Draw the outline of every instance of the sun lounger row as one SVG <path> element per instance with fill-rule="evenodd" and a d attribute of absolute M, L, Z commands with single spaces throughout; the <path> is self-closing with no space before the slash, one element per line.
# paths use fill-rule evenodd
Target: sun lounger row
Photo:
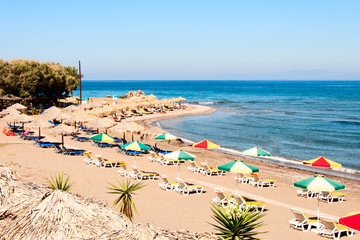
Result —
<path fill-rule="evenodd" d="M 313 192 L 309 190 L 305 189 L 299 189 L 301 190 L 297 190 L 298 197 L 299 196 L 310 198 L 319 197 L 320 201 L 321 200 L 327 201 L 329 204 L 331 203 L 335 200 L 339 202 L 343 202 L 344 201 L 344 197 L 348 194 L 346 194 L 339 192 L 322 191 L 318 192 Z"/>
<path fill-rule="evenodd" d="M 94 165 L 98 167 L 104 168 L 109 167 L 114 168 L 119 167 L 123 164 L 125 164 L 124 162 L 116 161 L 112 161 L 105 159 L 101 156 L 94 156 L 89 152 L 84 152 L 85 157 L 83 160 L 86 164 L 90 165 Z"/>
<path fill-rule="evenodd" d="M 166 151 L 159 148 L 155 146 L 152 147 L 152 151 L 154 151 L 156 153 L 165 155 L 171 153 L 171 151 Z"/>
<path fill-rule="evenodd" d="M 42 148 L 56 148 L 56 145 L 60 145 L 62 143 L 50 142 L 41 142 L 37 139 L 34 139 L 34 145 Z"/>
<path fill-rule="evenodd" d="M 118 148 L 117 149 L 118 152 L 121 153 L 126 154 L 124 155 L 135 156 L 139 156 L 143 154 L 143 152 L 135 151 L 131 150 L 127 150 L 120 147 L 120 145 L 117 145 Z"/>
<path fill-rule="evenodd" d="M 118 170 L 118 174 L 121 176 L 128 177 L 130 177 L 137 180 L 147 180 L 145 179 L 151 180 L 155 180 L 155 177 L 159 175 L 158 173 L 154 172 L 149 172 L 143 171 L 137 168 L 136 166 L 132 165 L 130 169 L 127 165 L 126 163 L 122 164 L 121 163 L 120 170 Z"/>
<path fill-rule="evenodd" d="M 196 173 L 200 173 L 207 176 L 212 176 L 214 175 L 221 176 L 225 173 L 224 172 L 215 168 L 210 167 L 207 163 L 203 164 L 199 164 L 195 161 L 190 161 L 190 165 L 188 168 L 189 171 L 192 172 Z"/>
<path fill-rule="evenodd" d="M 276 185 L 277 180 L 271 179 L 264 179 L 257 173 L 252 173 L 251 175 L 243 174 L 245 173 L 240 173 L 235 176 L 235 181 L 237 181 L 244 184 L 248 183 L 253 186 L 260 188 L 262 188 L 266 186 L 271 187 L 275 187 Z"/>
<path fill-rule="evenodd" d="M 84 137 L 79 137 L 78 135 L 74 134 L 72 140 L 83 142 L 89 142 L 90 140 L 90 138 Z"/>
<path fill-rule="evenodd" d="M 214 188 L 214 190 L 216 194 L 216 197 L 212 199 L 214 203 L 218 205 L 223 207 L 227 207 L 235 205 L 238 205 L 240 209 L 254 209 L 258 212 L 263 212 L 265 208 L 266 204 L 267 206 L 268 204 L 263 202 L 251 200 L 244 197 L 239 194 L 235 193 L 233 193 L 231 197 L 225 192 L 219 189 Z"/>
<path fill-rule="evenodd" d="M 165 166 L 168 165 L 179 165 L 180 161 L 181 160 L 171 159 L 165 158 L 163 154 L 152 151 L 150 153 L 150 156 L 148 157 L 149 161 L 154 162 L 156 162 L 160 164 Z"/>
<path fill-rule="evenodd" d="M 160 174 L 160 177 L 162 181 L 159 183 L 159 187 L 163 190 L 170 191 L 174 191 L 181 194 L 185 195 L 189 195 L 190 193 L 195 192 L 198 194 L 202 194 L 204 189 L 204 186 L 202 185 L 198 185 L 186 183 L 185 181 L 177 177 L 175 182 L 170 180 L 166 175 Z"/>
<path fill-rule="evenodd" d="M 66 155 L 84 155 L 82 154 L 86 151 L 85 150 L 77 149 L 69 149 L 67 148 L 63 145 L 55 145 L 55 151 L 56 153 L 60 153 Z"/>
<path fill-rule="evenodd" d="M 291 209 L 291 211 L 294 215 L 293 219 L 289 220 L 290 227 L 296 229 L 300 229 L 304 232 L 308 232 L 314 228 L 319 235 L 324 235 L 329 236 L 334 238 L 332 239 L 339 239 L 343 233 L 350 237 L 354 234 L 353 230 L 349 228 L 338 223 L 331 218 L 321 217 L 321 215 L 319 219 L 316 217 L 310 217 L 302 211 L 297 209 Z"/>

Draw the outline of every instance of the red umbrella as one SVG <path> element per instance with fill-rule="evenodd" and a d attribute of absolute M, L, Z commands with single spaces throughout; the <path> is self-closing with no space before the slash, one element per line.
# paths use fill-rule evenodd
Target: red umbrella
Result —
<path fill-rule="evenodd" d="M 340 168 L 341 166 L 342 165 L 338 163 L 328 159 L 324 157 L 319 157 L 314 159 L 306 161 L 303 161 L 303 164 L 308 165 L 310 165 L 314 167 L 320 167 L 321 169 L 321 174 L 322 172 L 322 168 Z"/>
<path fill-rule="evenodd" d="M 339 223 L 353 229 L 360 231 L 360 212 L 352 212 L 347 215 L 339 219 Z"/>
<path fill-rule="evenodd" d="M 206 139 L 202 141 L 194 144 L 193 143 L 193 147 L 198 148 L 204 148 L 209 149 L 216 148 L 220 148 L 220 145 L 213 142 L 209 140 Z"/>

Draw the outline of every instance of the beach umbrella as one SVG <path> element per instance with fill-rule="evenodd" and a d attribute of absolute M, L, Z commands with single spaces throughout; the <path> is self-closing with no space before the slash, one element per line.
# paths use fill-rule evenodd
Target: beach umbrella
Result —
<path fill-rule="evenodd" d="M 259 172 L 259 169 L 251 165 L 246 163 L 241 160 L 235 160 L 235 161 L 222 165 L 218 166 L 218 169 L 224 171 L 234 173 L 252 173 Z M 238 181 L 236 181 L 236 193 L 237 191 L 238 185 Z"/>
<path fill-rule="evenodd" d="M 66 107 L 65 106 L 64 111 L 72 112 L 80 109 L 76 106 L 74 105 L 70 105 Z"/>
<path fill-rule="evenodd" d="M 167 159 L 178 160 L 187 160 L 194 161 L 195 157 L 195 156 L 180 149 L 181 150 L 174 151 L 163 156 L 163 157 Z M 180 175 L 180 163 L 178 166 L 178 178 Z"/>
<path fill-rule="evenodd" d="M 33 127 L 38 127 L 39 133 L 39 141 L 41 141 L 40 136 L 41 138 L 41 128 L 50 128 L 54 126 L 54 125 L 50 123 L 47 120 L 40 118 L 37 119 L 31 122 L 30 126 Z"/>
<path fill-rule="evenodd" d="M 112 121 L 108 119 L 98 118 L 97 119 L 91 120 L 86 124 L 87 127 L 92 128 L 104 128 L 106 129 L 111 127 L 115 125 L 116 124 Z"/>
<path fill-rule="evenodd" d="M 19 111 L 27 109 L 27 107 L 21 104 L 17 103 L 14 104 L 9 107 L 8 108 L 8 109 L 12 109 L 19 110 Z"/>
<path fill-rule="evenodd" d="M 62 145 L 64 145 L 64 134 L 72 134 L 77 132 L 75 128 L 62 124 L 59 125 L 54 127 L 51 131 L 54 135 L 56 135 L 61 134 L 62 138 Z"/>
<path fill-rule="evenodd" d="M 203 140 L 203 141 L 193 144 L 193 147 L 198 148 L 212 149 L 216 148 L 220 148 L 220 145 L 213 142 L 207 139 Z"/>
<path fill-rule="evenodd" d="M 319 220 L 319 213 L 320 215 L 319 208 L 320 210 L 319 203 L 319 192 L 322 191 L 330 191 L 330 192 L 342 189 L 345 189 L 345 185 L 337 182 L 333 180 L 327 178 L 322 175 L 314 175 L 316 176 L 303 180 L 294 183 L 294 186 L 300 188 L 309 190 L 313 192 L 318 192 L 318 222 Z"/>
<path fill-rule="evenodd" d="M 102 142 L 114 142 L 114 138 L 113 137 L 108 135 L 104 133 L 99 133 L 101 134 L 97 134 L 90 137 L 90 139 L 95 141 Z"/>
<path fill-rule="evenodd" d="M 339 219 L 339 223 L 353 229 L 360 231 L 360 211 L 356 212 L 352 212 L 343 217 Z"/>
<path fill-rule="evenodd" d="M 122 149 L 130 150 L 135 151 L 142 151 L 151 150 L 151 147 L 142 143 L 137 141 L 135 141 L 122 145 L 121 146 Z M 136 156 L 135 154 L 134 165 L 136 165 Z"/>
<path fill-rule="evenodd" d="M 314 167 L 320 167 L 321 169 L 321 174 L 323 168 L 340 168 L 341 166 L 342 165 L 338 163 L 321 156 L 321 157 L 316 158 L 311 160 L 305 161 L 303 161 L 303 164 L 308 165 L 310 165 Z"/>
<path fill-rule="evenodd" d="M 0 115 L 3 116 L 11 114 L 17 114 L 21 113 L 17 110 L 12 108 L 8 108 L 0 112 Z"/>
<path fill-rule="evenodd" d="M 245 150 L 242 151 L 242 154 L 252 156 L 271 156 L 271 154 L 269 152 L 262 149 L 256 146 L 255 147 Z"/>
<path fill-rule="evenodd" d="M 49 108 L 44 111 L 44 115 L 50 116 L 49 117 L 54 119 L 57 115 L 59 115 L 62 111 L 61 109 L 56 107 L 57 106 L 53 106 Z"/>
<path fill-rule="evenodd" d="M 156 140 L 173 140 L 177 139 L 177 137 L 169 133 L 165 132 L 164 133 L 159 135 L 154 138 Z"/>

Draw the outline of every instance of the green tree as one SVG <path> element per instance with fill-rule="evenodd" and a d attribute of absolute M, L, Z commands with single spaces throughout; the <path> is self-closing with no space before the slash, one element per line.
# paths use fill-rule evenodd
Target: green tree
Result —
<path fill-rule="evenodd" d="M 58 63 L 46 62 L 41 63 L 33 60 L 27 60 L 19 59 L 10 61 L 10 62 L 0 59 L 0 94 L 5 95 L 16 96 L 25 98 L 28 97 L 44 97 L 59 98 L 70 94 L 79 86 L 79 76 L 76 67 L 64 66 Z"/>
<path fill-rule="evenodd" d="M 129 179 L 126 182 L 122 181 L 123 182 L 119 182 L 119 180 L 117 180 L 118 186 L 113 184 L 109 183 L 112 187 L 108 187 L 108 189 L 112 191 L 108 192 L 108 193 L 118 195 L 118 197 L 113 203 L 114 207 L 115 206 L 119 205 L 119 209 L 120 213 L 121 213 L 128 217 L 131 222 L 133 222 L 134 212 L 138 214 L 133 200 L 133 196 L 137 190 L 142 189 L 145 185 L 141 182 L 134 184 L 133 185 Z"/>
<path fill-rule="evenodd" d="M 230 206 L 227 210 L 224 207 L 218 206 L 212 204 L 212 211 L 214 215 L 212 217 L 216 222 L 216 224 L 208 223 L 216 228 L 215 229 L 219 231 L 219 233 L 215 233 L 226 240 L 241 240 L 239 239 L 248 240 L 257 240 L 256 235 L 263 233 L 263 232 L 254 231 L 258 228 L 264 226 L 263 222 L 259 222 L 259 219 L 265 216 L 259 212 L 254 211 L 249 211 L 249 209 L 245 209 L 241 210 L 238 206 L 234 207 Z"/>

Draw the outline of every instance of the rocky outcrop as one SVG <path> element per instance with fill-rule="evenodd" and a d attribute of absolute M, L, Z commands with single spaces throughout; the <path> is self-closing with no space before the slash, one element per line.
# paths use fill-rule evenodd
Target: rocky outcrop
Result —
<path fill-rule="evenodd" d="M 125 98 L 138 97 L 145 96 L 145 93 L 143 91 L 139 90 L 137 91 L 129 91 L 125 96 Z"/>

